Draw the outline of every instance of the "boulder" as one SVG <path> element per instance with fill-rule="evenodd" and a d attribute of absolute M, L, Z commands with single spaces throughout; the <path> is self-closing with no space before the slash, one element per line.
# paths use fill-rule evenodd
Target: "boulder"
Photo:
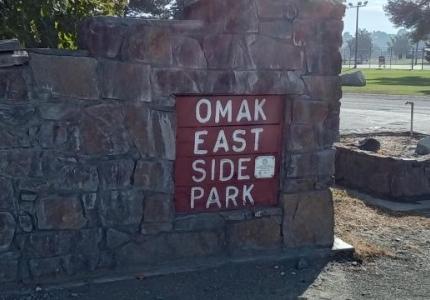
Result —
<path fill-rule="evenodd" d="M 363 139 L 358 142 L 358 148 L 361 150 L 374 152 L 378 152 L 380 150 L 381 146 L 380 142 L 376 139 L 372 138 L 367 138 Z"/>
<path fill-rule="evenodd" d="M 344 74 L 341 75 L 341 78 L 342 86 L 357 86 L 359 87 L 366 86 L 366 79 L 362 71 L 356 71 L 356 72 Z"/>
<path fill-rule="evenodd" d="M 417 155 L 425 155 L 430 154 L 430 137 L 426 137 L 426 138 L 421 139 L 418 144 L 415 151 Z"/>

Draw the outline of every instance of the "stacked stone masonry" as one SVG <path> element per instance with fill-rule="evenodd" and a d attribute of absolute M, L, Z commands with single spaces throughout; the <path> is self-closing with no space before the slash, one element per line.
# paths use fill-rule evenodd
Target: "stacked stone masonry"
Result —
<path fill-rule="evenodd" d="M 335 152 L 332 144 L 338 139 L 341 59 L 338 49 L 341 44 L 342 20 L 345 6 L 334 0 L 193 0 L 185 7 L 184 20 L 150 20 L 102 17 L 88 19 L 81 25 L 78 51 L 29 49 L 29 62 L 18 66 L 0 68 L 0 271 L 0 282 L 38 282 L 55 278 L 69 278 L 99 271 L 105 272 L 199 257 L 222 257 L 263 250 L 278 251 L 306 247 L 331 247 L 333 240 L 333 208 L 329 187 L 333 179 Z M 174 212 L 175 110 L 175 96 L 184 94 L 266 94 L 283 95 L 285 102 L 285 131 L 279 201 L 279 206 L 226 212 L 190 215 L 181 215 Z"/>

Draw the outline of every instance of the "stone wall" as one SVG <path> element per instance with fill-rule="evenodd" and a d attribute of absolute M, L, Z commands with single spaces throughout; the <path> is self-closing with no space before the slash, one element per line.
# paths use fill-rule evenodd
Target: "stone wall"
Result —
<path fill-rule="evenodd" d="M 336 155 L 336 170 L 335 175 L 337 184 L 356 189 L 377 196 L 403 202 L 413 201 L 421 199 L 428 199 L 430 196 L 430 155 L 414 158 L 391 157 L 386 155 L 360 150 L 348 145 L 338 144 Z"/>
<path fill-rule="evenodd" d="M 333 241 L 333 211 L 331 194 L 328 188 L 332 184 L 335 152 L 332 144 L 338 139 L 341 59 L 338 49 L 341 44 L 343 5 L 333 0 L 282 1 L 278 0 L 203 0 L 189 2 L 184 11 L 184 20 L 163 21 L 101 17 L 89 19 L 82 24 L 79 40 L 81 51 L 33 49 L 29 51 L 29 64 L 0 69 L 0 233 L 0 282 L 37 282 L 53 278 L 62 278 L 99 271 L 106 275 L 109 271 L 197 257 L 224 257 L 261 250 L 282 251 L 304 247 L 330 247 Z M 283 95 L 286 103 L 284 149 L 278 206 L 218 213 L 181 215 L 174 213 L 174 185 L 172 177 L 175 157 L 175 94 L 274 94 Z"/>

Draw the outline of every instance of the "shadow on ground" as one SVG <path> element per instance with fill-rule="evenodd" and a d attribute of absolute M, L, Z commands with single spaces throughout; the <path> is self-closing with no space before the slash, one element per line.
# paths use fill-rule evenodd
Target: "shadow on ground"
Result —
<path fill-rule="evenodd" d="M 202 271 L 167 275 L 163 276 L 99 284 L 94 284 L 70 289 L 36 292 L 30 295 L 14 296 L 0 296 L 1 300 L 24 299 L 79 299 L 83 300 L 96 299 L 106 300 L 111 299 L 119 300 L 146 299 L 185 299 L 189 300 L 198 299 L 210 300 L 215 299 L 233 299 L 237 300 L 246 299 L 298 299 L 313 283 L 328 263 L 329 259 L 321 259 L 307 260 L 298 262 L 292 260 L 276 262 L 232 264 L 217 268 Z"/>
<path fill-rule="evenodd" d="M 359 191 L 351 189 L 346 189 L 346 193 L 351 197 L 362 200 L 364 205 L 381 213 L 394 217 L 414 216 L 421 217 L 425 217 L 430 218 L 430 204 L 423 204 L 425 202 L 430 203 L 430 199 L 421 201 L 420 200 L 414 201 L 403 202 L 394 200 L 379 198 L 375 197 Z M 339 185 L 338 188 L 342 188 Z"/>
<path fill-rule="evenodd" d="M 369 83 L 370 82 L 374 83 L 372 84 L 383 85 L 408 86 L 430 87 L 430 82 L 428 78 L 426 78 L 418 76 L 402 76 L 404 77 L 395 78 L 385 77 L 381 77 L 369 79 Z M 430 95 L 430 89 L 428 90 L 423 90 L 417 91 L 426 95 Z"/>

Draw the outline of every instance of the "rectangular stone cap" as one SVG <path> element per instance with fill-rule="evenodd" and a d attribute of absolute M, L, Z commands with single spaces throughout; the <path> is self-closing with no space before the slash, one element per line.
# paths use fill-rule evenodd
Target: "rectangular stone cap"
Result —
<path fill-rule="evenodd" d="M 18 39 L 8 39 L 4 40 L 0 40 L 0 52 L 12 52 L 16 50 L 20 50 L 21 48 Z"/>

